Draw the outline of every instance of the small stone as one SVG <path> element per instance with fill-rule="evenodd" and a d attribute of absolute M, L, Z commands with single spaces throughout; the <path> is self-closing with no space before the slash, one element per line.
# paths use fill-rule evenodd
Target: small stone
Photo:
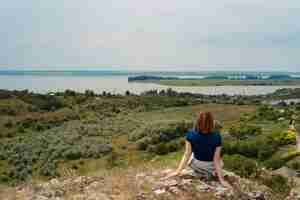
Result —
<path fill-rule="evenodd" d="M 37 195 L 39 196 L 35 196 L 31 199 L 34 200 L 49 200 L 49 198 L 46 198 L 48 197 Z"/>
<path fill-rule="evenodd" d="M 57 197 L 62 197 L 64 195 L 64 191 L 60 190 L 56 190 L 54 196 Z"/>
<path fill-rule="evenodd" d="M 163 187 L 162 189 L 158 189 L 153 192 L 157 195 L 160 195 L 166 193 L 166 191 Z"/>
<path fill-rule="evenodd" d="M 264 194 L 260 192 L 257 192 L 257 194 L 256 192 L 254 196 L 255 200 L 266 200 Z"/>
<path fill-rule="evenodd" d="M 50 198 L 54 196 L 53 192 L 48 190 L 49 189 L 46 189 L 40 192 L 41 197 L 42 196 L 47 197 L 45 198 Z"/>
<path fill-rule="evenodd" d="M 202 185 L 198 185 L 196 188 L 197 190 L 201 192 L 205 192 L 210 189 L 210 186 L 206 184 L 200 184 Z"/>
<path fill-rule="evenodd" d="M 169 187 L 178 185 L 178 182 L 177 181 L 173 179 L 174 180 L 166 180 L 164 183 L 165 186 L 169 186 Z"/>
<path fill-rule="evenodd" d="M 92 194 L 88 194 L 88 196 L 86 200 L 110 200 L 110 199 L 106 194 L 100 193 L 90 193 Z"/>
<path fill-rule="evenodd" d="M 172 193 L 179 194 L 180 192 L 180 190 L 176 187 L 170 187 L 169 189 Z"/>
<path fill-rule="evenodd" d="M 137 180 L 138 179 L 146 177 L 146 174 L 142 173 L 140 173 L 136 175 Z"/>
<path fill-rule="evenodd" d="M 52 179 L 50 182 L 51 184 L 55 186 L 59 185 L 59 181 L 56 179 Z"/>
<path fill-rule="evenodd" d="M 82 194 L 77 194 L 79 195 L 75 195 L 70 199 L 73 200 L 85 200 L 86 198 L 86 196 Z"/>
<path fill-rule="evenodd" d="M 192 184 L 192 179 L 184 179 L 181 181 L 181 185 L 188 185 Z"/>

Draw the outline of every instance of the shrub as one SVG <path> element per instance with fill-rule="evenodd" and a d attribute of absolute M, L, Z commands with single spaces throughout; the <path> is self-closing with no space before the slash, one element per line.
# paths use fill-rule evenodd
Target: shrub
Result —
<path fill-rule="evenodd" d="M 25 130 L 23 126 L 18 126 L 17 131 L 17 132 L 21 133 L 25 133 Z"/>
<path fill-rule="evenodd" d="M 277 112 L 276 109 L 275 109 L 271 106 L 267 105 L 264 105 L 260 106 L 257 110 L 257 115 L 259 119 L 266 120 L 276 120 L 280 117 L 282 117 L 282 113 Z"/>
<path fill-rule="evenodd" d="M 63 101 L 58 97 L 54 96 L 38 94 L 33 94 L 31 95 L 27 95 L 20 98 L 25 102 L 34 106 L 41 110 L 51 111 L 59 109 L 63 107 L 64 107 Z"/>
<path fill-rule="evenodd" d="M 138 141 L 136 145 L 137 145 L 137 149 L 140 150 L 147 150 L 147 148 L 149 144 L 149 138 L 145 137 L 146 138 L 143 138 Z"/>
<path fill-rule="evenodd" d="M 278 147 L 275 145 L 265 137 L 264 136 L 260 136 L 260 137 L 253 138 L 246 140 L 229 141 L 227 140 L 224 141 L 223 146 L 222 152 L 226 154 L 232 155 L 233 154 L 239 154 L 244 156 L 253 158 L 261 160 L 264 160 L 269 157 L 276 151 Z"/>
<path fill-rule="evenodd" d="M 120 155 L 114 151 L 113 151 L 107 156 L 106 161 L 107 168 L 112 168 L 118 166 L 118 160 L 120 159 Z"/>
<path fill-rule="evenodd" d="M 273 142 L 274 142 L 279 145 L 281 145 L 294 144 L 296 140 L 296 136 L 295 132 L 291 131 L 283 131 L 279 132 L 276 132 L 272 133 L 270 137 L 272 138 Z"/>
<path fill-rule="evenodd" d="M 81 158 L 81 153 L 79 149 L 72 148 L 67 150 L 63 153 L 63 154 L 65 158 L 71 160 L 75 160 Z"/>
<path fill-rule="evenodd" d="M 18 114 L 19 113 L 27 112 L 31 111 L 33 106 L 26 103 L 21 100 L 17 99 L 5 99 L 0 101 L 0 115 L 9 115 L 14 116 Z"/>
<path fill-rule="evenodd" d="M 12 128 L 14 124 L 13 124 L 12 120 L 9 120 L 5 122 L 4 125 L 6 128 Z"/>
<path fill-rule="evenodd" d="M 58 175 L 56 169 L 56 163 L 54 162 L 50 162 L 52 163 L 46 163 L 40 168 L 39 173 L 39 174 L 43 176 L 53 177 L 57 175 Z"/>
<path fill-rule="evenodd" d="M 256 162 L 256 161 L 253 160 L 241 155 L 237 154 L 229 156 L 227 155 L 224 156 L 224 163 L 225 168 L 230 170 L 243 177 L 245 177 L 247 178 L 251 176 L 256 176 L 258 172 L 258 166 Z"/>
<path fill-rule="evenodd" d="M 173 152 L 177 151 L 181 148 L 183 147 L 182 142 L 181 140 L 173 140 L 173 141 L 166 143 L 160 143 L 156 145 L 148 145 L 147 151 L 154 153 L 158 155 L 164 155 Z"/>
<path fill-rule="evenodd" d="M 257 158 L 258 157 L 259 147 L 255 146 L 256 144 L 257 146 L 257 142 L 254 140 L 250 140 L 252 141 L 247 141 L 237 142 L 238 148 L 237 152 L 236 153 L 243 155 L 247 157 Z"/>
<path fill-rule="evenodd" d="M 274 157 L 272 158 L 271 158 L 267 160 L 263 163 L 266 168 L 274 170 L 275 169 L 281 168 L 284 164 L 285 166 L 286 161 L 283 159 L 278 157 Z"/>
<path fill-rule="evenodd" d="M 174 152 L 180 149 L 181 147 L 182 149 L 182 145 L 180 140 L 175 140 L 177 141 L 172 141 L 167 144 L 168 153 L 169 152 Z"/>
<path fill-rule="evenodd" d="M 161 143 L 157 145 L 152 149 L 149 151 L 152 151 L 156 154 L 160 155 L 164 155 L 168 153 L 169 153 L 169 151 L 168 147 L 165 143 Z"/>
<path fill-rule="evenodd" d="M 8 183 L 10 179 L 8 175 L 4 174 L 0 174 L 0 183 Z"/>
<path fill-rule="evenodd" d="M 296 160 L 294 161 L 293 161 L 289 163 L 289 167 L 290 167 L 295 170 L 300 170 L 300 161 Z"/>
<path fill-rule="evenodd" d="M 229 132 L 230 135 L 235 138 L 240 140 L 248 138 L 252 136 L 256 136 L 261 134 L 262 132 L 261 127 L 253 125 L 248 125 L 244 123 L 240 124 L 230 127 Z"/>
<path fill-rule="evenodd" d="M 35 123 L 34 130 L 38 131 L 42 131 L 46 129 L 45 125 L 44 127 L 40 122 L 36 122 L 38 123 Z"/>
<path fill-rule="evenodd" d="M 284 193 L 284 195 L 288 195 L 291 189 L 291 185 L 289 184 L 288 179 L 282 176 L 278 175 L 271 175 L 273 176 L 268 176 L 260 177 L 261 180 L 263 184 L 271 188 L 274 192 L 279 193 Z"/>
<path fill-rule="evenodd" d="M 148 144 L 154 145 L 158 144 L 162 142 L 168 142 L 180 137 L 184 136 L 188 130 L 188 129 L 192 127 L 192 123 L 188 121 L 165 121 L 167 122 L 151 123 L 147 124 L 144 128 L 140 128 L 130 134 L 129 139 L 129 140 L 133 141 L 137 141 L 142 139 L 143 138 L 147 137 L 148 139 L 147 140 Z"/>
<path fill-rule="evenodd" d="M 277 149 L 274 145 L 270 144 L 265 144 L 267 143 L 257 146 L 258 150 L 259 148 L 257 158 L 261 161 L 265 160 L 265 159 L 270 157 L 275 153 Z"/>

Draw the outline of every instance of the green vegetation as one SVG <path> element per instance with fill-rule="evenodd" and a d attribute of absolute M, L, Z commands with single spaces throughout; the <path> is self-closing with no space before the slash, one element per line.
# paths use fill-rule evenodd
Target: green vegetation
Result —
<path fill-rule="evenodd" d="M 255 160 L 254 160 L 238 154 L 235 154 L 231 156 L 224 156 L 224 164 L 228 170 L 233 171 L 239 175 L 243 177 L 247 177 L 248 178 L 254 176 L 252 177 L 256 177 L 258 173 L 258 166 Z"/>
<path fill-rule="evenodd" d="M 289 193 L 292 188 L 292 184 L 290 183 L 289 183 L 288 179 L 282 176 L 278 175 L 273 175 L 271 176 L 262 176 L 260 179 L 261 182 L 265 185 L 271 188 L 274 193 L 278 195 L 275 196 L 279 196 L 276 198 L 280 199 L 284 199 Z"/>
<path fill-rule="evenodd" d="M 294 169 L 299 169 L 299 162 L 293 159 L 299 155 L 293 152 L 293 146 L 295 142 L 295 135 L 287 131 L 289 120 L 292 114 L 299 116 L 299 104 L 271 105 L 263 104 L 264 101 L 294 94 L 294 91 L 288 91 L 284 90 L 279 93 L 265 96 L 220 96 L 196 95 L 179 93 L 169 90 L 163 91 L 149 91 L 139 96 L 133 95 L 128 91 L 125 96 L 106 93 L 100 95 L 90 91 L 79 93 L 69 90 L 64 92 L 44 95 L 30 93 L 26 91 L 0 91 L 0 183 L 10 184 L 31 179 L 41 179 L 59 176 L 64 176 L 70 173 L 83 174 L 92 173 L 97 170 L 140 165 L 151 160 L 160 163 L 175 162 L 180 158 L 184 145 L 184 136 L 187 130 L 193 128 L 196 112 L 203 111 L 211 111 L 224 126 L 221 132 L 223 136 L 223 156 L 226 169 L 233 171 L 241 176 L 249 178 L 255 177 L 276 190 L 279 184 L 287 184 L 283 179 L 275 177 L 261 177 L 261 168 L 277 169 L 283 166 L 289 166 Z"/>

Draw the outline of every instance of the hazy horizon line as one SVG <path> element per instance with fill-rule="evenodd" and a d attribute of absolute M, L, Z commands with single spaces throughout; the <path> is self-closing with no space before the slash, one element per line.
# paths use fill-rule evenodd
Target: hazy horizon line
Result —
<path fill-rule="evenodd" d="M 17 69 L 20 67 L 6 67 L 2 69 L 0 66 L 0 71 L 34 71 L 41 72 L 46 71 L 44 72 L 49 72 L 54 71 L 52 72 L 61 71 L 111 71 L 132 72 L 256 72 L 267 73 L 271 72 L 284 73 L 300 73 L 300 69 L 299 71 L 286 70 L 278 69 L 280 70 L 273 69 L 275 70 L 259 70 L 255 69 L 253 70 L 249 69 L 245 70 L 239 70 L 227 69 L 229 70 L 224 69 L 220 70 L 221 69 L 214 69 L 210 70 L 206 69 L 207 70 L 195 69 L 144 69 L 136 69 L 130 68 L 124 69 L 113 67 L 104 67 L 106 68 L 100 67 L 91 67 L 87 68 L 81 67 L 72 67 L 74 68 L 69 67 L 50 69 L 49 68 L 43 69 L 38 69 L 34 67 L 32 67 Z"/>

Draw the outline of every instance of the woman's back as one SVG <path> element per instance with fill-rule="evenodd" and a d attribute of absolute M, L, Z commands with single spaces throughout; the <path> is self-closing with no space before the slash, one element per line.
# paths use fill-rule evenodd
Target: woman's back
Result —
<path fill-rule="evenodd" d="M 213 161 L 215 151 L 217 147 L 221 146 L 222 140 L 220 134 L 215 132 L 209 133 L 203 133 L 199 131 L 193 130 L 189 130 L 186 136 L 186 140 L 190 142 L 192 147 L 192 151 L 195 159 L 202 161 Z"/>
<path fill-rule="evenodd" d="M 169 174 L 168 177 L 176 176 L 180 174 L 187 164 L 192 169 L 193 173 L 199 176 L 209 178 L 215 176 L 217 176 L 222 185 L 226 187 L 231 187 L 224 179 L 222 172 L 221 147 L 222 140 L 220 135 L 218 131 L 214 132 L 214 120 L 212 114 L 209 112 L 200 112 L 197 116 L 196 124 L 194 129 L 187 132 L 186 136 L 185 147 L 185 152 L 178 167 L 176 171 Z"/>

